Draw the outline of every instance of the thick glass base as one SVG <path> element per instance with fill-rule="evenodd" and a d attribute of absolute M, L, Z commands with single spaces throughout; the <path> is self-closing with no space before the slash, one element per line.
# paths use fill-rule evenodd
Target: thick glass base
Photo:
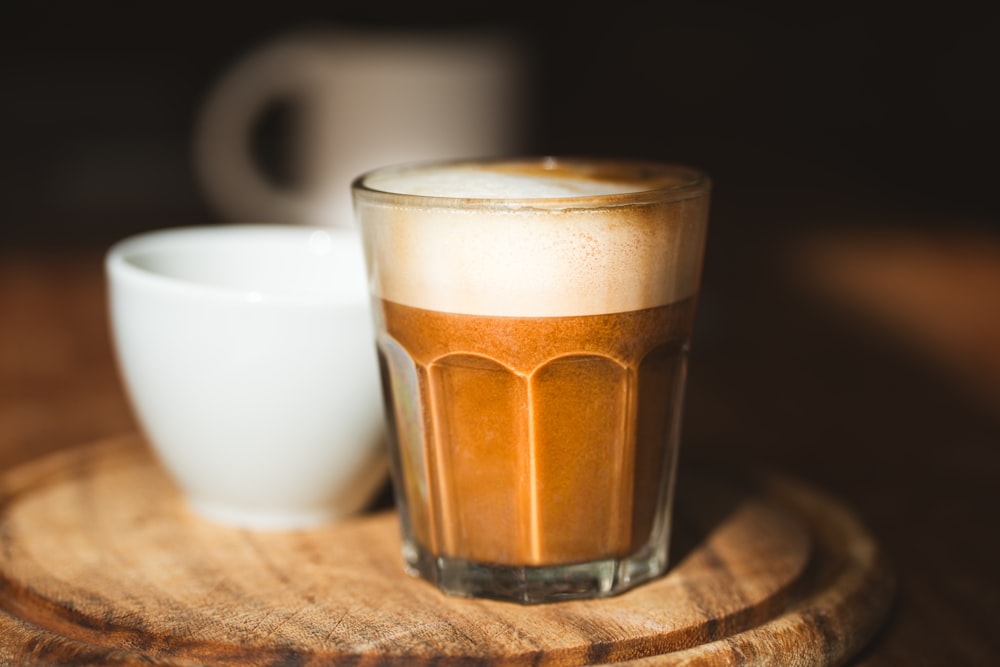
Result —
<path fill-rule="evenodd" d="M 663 575 L 667 568 L 667 545 L 644 549 L 639 553 L 623 558 L 611 558 L 572 564 L 544 566 L 508 566 L 473 562 L 442 556 L 434 556 L 415 543 L 406 541 L 403 548 L 403 556 L 407 571 L 428 581 L 447 594 L 462 597 L 476 597 L 528 604 L 607 597 L 616 595 Z"/>

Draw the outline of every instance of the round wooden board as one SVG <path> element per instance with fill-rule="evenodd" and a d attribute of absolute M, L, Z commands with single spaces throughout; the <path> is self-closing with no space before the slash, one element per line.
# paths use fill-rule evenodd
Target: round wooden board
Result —
<path fill-rule="evenodd" d="M 128 435 L 66 450 L 7 472 L 0 480 L 0 664 L 206 665 L 447 664 L 574 665 L 616 662 L 637 665 L 837 665 L 856 654 L 882 623 L 893 599 L 894 579 L 871 536 L 842 506 L 812 489 L 774 475 L 712 471 L 688 464 L 679 475 L 672 568 L 666 576 L 617 597 L 529 606 L 449 597 L 403 572 L 395 513 L 384 509 L 309 531 L 258 532 L 213 525 L 190 514 L 139 435 Z"/>

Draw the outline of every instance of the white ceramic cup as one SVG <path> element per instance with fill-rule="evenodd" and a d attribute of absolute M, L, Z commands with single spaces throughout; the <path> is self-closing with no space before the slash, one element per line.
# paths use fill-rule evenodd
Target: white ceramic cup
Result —
<path fill-rule="evenodd" d="M 368 290 L 359 236 L 352 230 L 286 225 L 233 225 L 173 228 L 141 233 L 115 243 L 105 255 L 112 333 L 121 375 L 139 422 L 153 448 L 194 512 L 208 519 L 253 529 L 297 529 L 352 515 L 370 503 L 387 477 L 383 414 Z"/>
<path fill-rule="evenodd" d="M 349 184 L 356 175 L 384 164 L 422 159 L 517 153 L 524 149 L 529 97 L 528 62 L 519 36 L 497 29 L 455 30 L 412 30 L 332 26 L 284 33 L 249 50 L 226 69 L 207 92 L 199 108 L 193 135 L 194 172 L 202 191 L 214 209 L 227 220 L 265 219 L 324 226 L 354 226 Z M 252 151 L 255 124 L 274 103 L 283 103 L 292 110 L 296 129 L 279 138 L 290 154 L 294 182 L 290 187 L 274 181 Z"/>

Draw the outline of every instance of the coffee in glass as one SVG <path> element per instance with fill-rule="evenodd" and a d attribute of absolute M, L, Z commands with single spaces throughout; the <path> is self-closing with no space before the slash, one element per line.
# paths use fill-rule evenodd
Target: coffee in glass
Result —
<path fill-rule="evenodd" d="M 707 222 L 710 181 L 701 171 L 685 166 L 634 160 L 538 158 L 393 165 L 361 175 L 353 184 L 354 206 L 365 244 L 390 437 L 394 486 L 407 568 L 451 594 L 495 598 L 527 603 L 614 595 L 666 572 L 672 500 L 688 351 L 695 316 Z"/>

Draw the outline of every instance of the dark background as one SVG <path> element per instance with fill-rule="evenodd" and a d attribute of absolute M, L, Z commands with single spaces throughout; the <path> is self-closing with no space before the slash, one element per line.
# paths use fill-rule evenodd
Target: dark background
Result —
<path fill-rule="evenodd" d="M 108 239 L 139 228 L 217 220 L 192 175 L 191 138 L 195 115 L 208 90 L 237 59 L 269 39 L 298 28 L 336 24 L 425 27 L 500 25 L 521 32 L 532 60 L 533 90 L 525 152 L 639 155 L 692 163 L 709 171 L 716 182 L 714 233 L 720 245 L 748 233 L 746 220 L 754 216 L 754 235 L 767 225 L 841 222 L 862 205 L 874 214 L 890 212 L 914 225 L 945 214 L 956 224 L 996 223 L 994 188 L 998 140 L 997 64 L 1000 60 L 1000 12 L 987 3 L 802 3 L 783 5 L 739 2 L 573 4 L 571 21 L 544 15 L 545 3 L 411 3 L 306 2 L 293 0 L 279 3 L 209 3 L 5 2 L 0 9 L 0 179 L 0 242 L 67 243 Z M 766 220 L 748 213 L 777 207 L 785 211 Z"/>
<path fill-rule="evenodd" d="M 461 28 L 495 25 L 519 31 L 533 62 L 531 105 L 525 152 L 640 156 L 691 163 L 711 173 L 715 186 L 701 305 L 692 356 L 682 457 L 762 463 L 791 472 L 849 502 L 882 543 L 902 582 L 899 605 L 881 638 L 861 660 L 865 664 L 995 664 L 1000 649 L 991 623 L 1000 615 L 996 522 L 1000 401 L 970 401 L 935 363 L 891 336 L 849 318 L 806 292 L 787 263 L 790 242 L 816 232 L 877 228 L 911 232 L 972 232 L 993 243 L 1000 237 L 998 206 L 1000 7 L 986 2 L 904 3 L 615 2 L 565 5 L 571 21 L 544 15 L 545 2 L 488 3 L 467 7 L 436 2 L 127 3 L 7 2 L 0 7 L 0 249 L 100 248 L 126 234 L 155 227 L 224 221 L 200 193 L 194 174 L 191 139 L 197 111 L 208 90 L 243 55 L 285 32 L 334 24 Z M 261 129 L 260 152 L 280 172 L 284 150 L 279 118 Z"/>

